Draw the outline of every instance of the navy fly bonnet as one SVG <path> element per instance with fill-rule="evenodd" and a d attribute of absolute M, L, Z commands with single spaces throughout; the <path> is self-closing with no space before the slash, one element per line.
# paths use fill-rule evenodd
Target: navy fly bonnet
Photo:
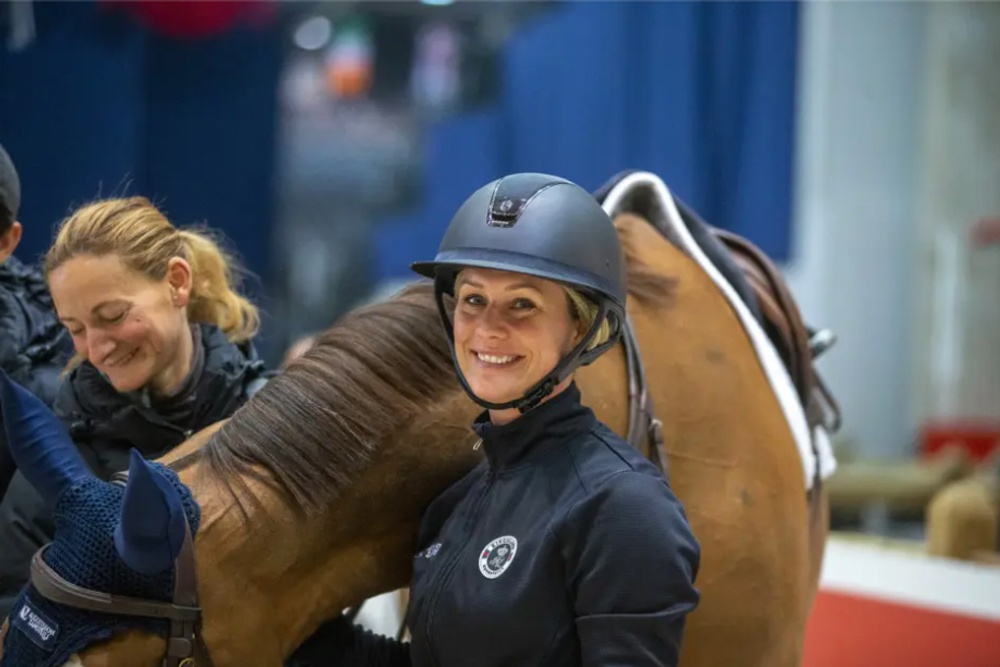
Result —
<path fill-rule="evenodd" d="M 19 469 L 54 511 L 56 539 L 35 554 L 31 567 L 31 581 L 22 591 L 10 612 L 0 667 L 59 667 L 88 645 L 128 630 L 144 630 L 168 637 L 164 667 L 195 667 L 207 667 L 211 662 L 197 632 L 201 614 L 198 606 L 192 544 L 200 522 L 200 507 L 175 472 L 161 464 L 147 461 L 132 449 L 129 472 L 106 482 L 93 476 L 62 425 L 49 408 L 0 370 L 0 398 L 9 447 Z"/>

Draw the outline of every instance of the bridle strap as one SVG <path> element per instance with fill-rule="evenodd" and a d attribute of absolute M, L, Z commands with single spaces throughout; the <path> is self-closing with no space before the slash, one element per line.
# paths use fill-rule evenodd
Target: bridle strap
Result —
<path fill-rule="evenodd" d="M 158 618 L 191 622 L 198 621 L 201 609 L 181 606 L 168 603 L 110 594 L 81 587 L 66 580 L 53 570 L 42 558 L 47 546 L 36 551 L 31 563 L 31 583 L 42 596 L 53 602 L 88 611 L 148 618 Z"/>
<path fill-rule="evenodd" d="M 211 661 L 205 646 L 198 632 L 201 620 L 193 542 L 189 525 L 185 519 L 185 537 L 175 562 L 175 583 L 172 607 L 198 610 L 195 619 L 185 618 L 171 618 L 171 626 L 162 667 L 193 667 L 197 665 L 211 667 Z"/>
<path fill-rule="evenodd" d="M 622 341 L 625 349 L 628 378 L 629 404 L 629 422 L 627 440 L 631 445 L 641 452 L 648 442 L 649 448 L 648 457 L 666 477 L 667 471 L 667 459 L 661 421 L 656 416 L 646 381 L 645 371 L 640 352 L 638 342 L 630 316 L 626 316 L 623 329 Z"/>

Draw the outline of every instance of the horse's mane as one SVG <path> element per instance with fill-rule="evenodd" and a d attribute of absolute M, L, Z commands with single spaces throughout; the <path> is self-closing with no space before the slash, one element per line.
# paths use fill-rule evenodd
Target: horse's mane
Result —
<path fill-rule="evenodd" d="M 391 299 L 354 310 L 318 337 L 313 348 L 291 363 L 248 402 L 210 439 L 195 458 L 206 464 L 203 469 L 229 491 L 242 509 L 241 497 L 251 498 L 246 479 L 255 479 L 283 494 L 293 509 L 306 512 L 319 511 L 328 506 L 365 471 L 381 443 L 407 423 L 423 415 L 444 396 L 459 390 L 448 340 L 441 325 L 431 283 L 424 281 L 412 284 Z M 641 264 L 627 230 L 620 229 L 628 272 L 629 295 L 647 303 L 671 298 L 674 280 Z M 184 467 L 194 461 L 176 462 Z"/>
<path fill-rule="evenodd" d="M 440 322 L 431 285 L 424 282 L 414 284 L 387 301 L 375 303 L 350 312 L 334 326 L 318 336 L 315 345 L 264 386 L 202 448 L 201 459 L 210 474 L 233 492 L 247 491 L 245 478 L 255 479 L 281 492 L 294 508 L 308 512 L 324 509 L 366 469 L 379 444 L 402 425 L 421 415 L 435 398 L 458 389 L 447 338 Z"/>

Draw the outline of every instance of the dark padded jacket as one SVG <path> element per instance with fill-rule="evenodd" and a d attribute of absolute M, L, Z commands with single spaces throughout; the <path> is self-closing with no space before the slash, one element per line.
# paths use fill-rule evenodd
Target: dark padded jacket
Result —
<path fill-rule="evenodd" d="M 37 269 L 22 263 L 14 257 L 9 257 L 0 267 L 0 366 L 13 379 L 50 406 L 54 403 L 60 384 L 60 374 L 72 353 L 72 344 L 69 334 L 57 318 L 43 277 Z M 2 429 L 0 429 L 0 499 L 2 499 L 15 469 Z"/>
<path fill-rule="evenodd" d="M 681 505 L 660 473 L 633 448 L 597 420 L 592 411 L 581 404 L 575 384 L 567 390 L 505 426 L 491 425 L 484 414 L 476 424 L 488 460 L 434 501 L 424 515 L 414 567 L 407 621 L 413 638 L 409 644 L 374 635 L 339 619 L 326 625 L 295 654 L 290 663 L 299 667 L 386 667 L 601 666 L 664 667 L 677 665 L 686 615 L 696 608 L 700 596 L 694 585 L 701 554 Z"/>
<path fill-rule="evenodd" d="M 62 385 L 54 410 L 67 427 L 83 457 L 97 477 L 108 479 L 114 473 L 128 468 L 130 449 L 135 448 L 146 458 L 158 458 L 180 444 L 195 432 L 233 414 L 271 375 L 251 343 L 237 345 L 229 342 L 223 332 L 214 326 L 194 325 L 192 332 L 197 333 L 193 371 L 177 396 L 152 404 L 146 392 L 119 393 L 95 367 L 86 362 L 75 368 Z M 27 579 L 31 557 L 37 549 L 53 539 L 52 511 L 19 471 L 14 475 L 7 494 L 0 506 L 0 618 L 4 618 Z"/>

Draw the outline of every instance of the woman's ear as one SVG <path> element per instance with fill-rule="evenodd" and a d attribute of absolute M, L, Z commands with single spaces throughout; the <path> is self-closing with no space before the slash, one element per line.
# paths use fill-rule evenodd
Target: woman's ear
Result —
<path fill-rule="evenodd" d="M 583 338 L 588 333 L 588 328 L 585 319 L 571 298 L 569 301 L 570 314 L 572 318 L 574 327 L 573 328 L 574 332 L 570 348 L 573 349 Z"/>
<path fill-rule="evenodd" d="M 575 320 L 575 332 L 572 341 L 571 349 L 579 343 L 587 333 L 584 322 L 581 318 L 577 317 Z"/>
<path fill-rule="evenodd" d="M 193 282 L 193 278 L 190 264 L 184 259 L 180 257 L 174 257 L 169 260 L 167 270 L 166 279 L 170 288 L 172 304 L 177 307 L 186 307 L 190 300 L 192 292 Z"/>
<path fill-rule="evenodd" d="M 14 221 L 10 226 L 7 231 L 0 235 L 0 265 L 13 254 L 21 239 L 23 230 L 20 222 Z"/>
<path fill-rule="evenodd" d="M 572 325 L 572 329 L 571 334 L 564 347 L 563 354 L 567 354 L 573 350 L 579 343 L 585 335 L 586 333 L 582 319 L 575 315 L 574 310 L 576 309 L 571 309 Z"/>

